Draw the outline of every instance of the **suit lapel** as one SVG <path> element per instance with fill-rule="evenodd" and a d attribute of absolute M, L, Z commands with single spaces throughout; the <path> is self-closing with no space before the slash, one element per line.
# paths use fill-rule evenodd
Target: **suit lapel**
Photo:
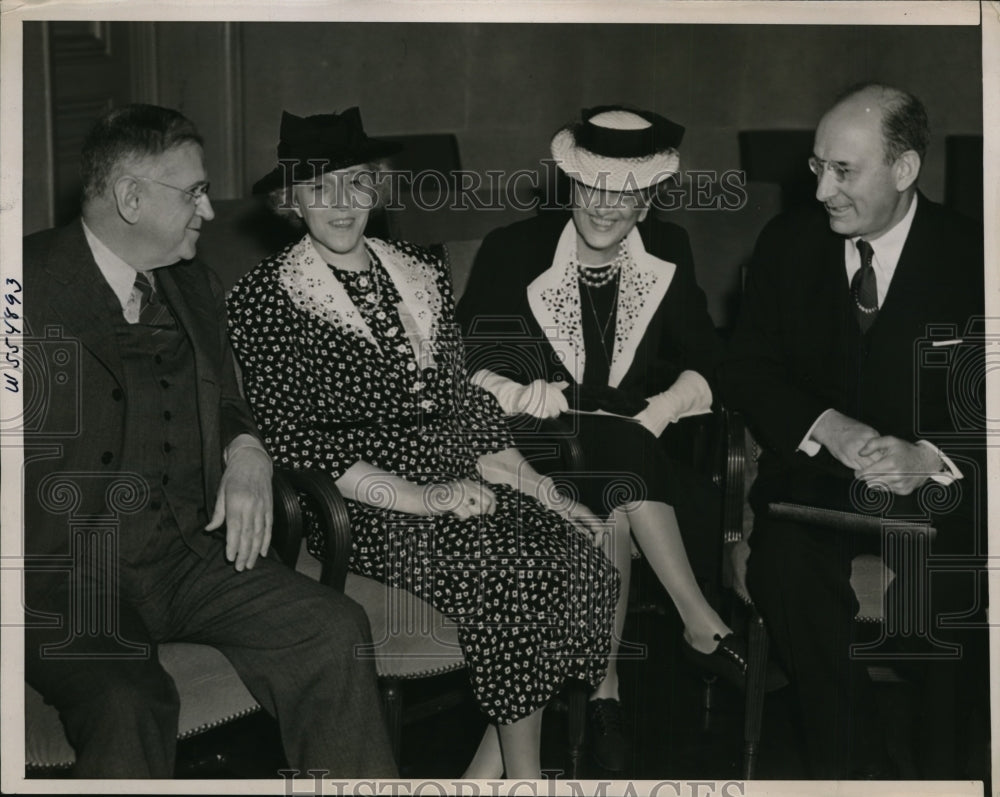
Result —
<path fill-rule="evenodd" d="M 927 300 L 935 289 L 933 269 L 935 260 L 933 254 L 941 244 L 929 231 L 927 221 L 927 200 L 919 195 L 916 211 L 882 307 L 872 328 L 872 334 L 877 330 L 895 326 L 897 322 L 915 316 L 924 317 Z"/>
<path fill-rule="evenodd" d="M 676 269 L 676 264 L 658 258 L 647 252 L 637 229 L 633 228 L 626 239 L 632 261 L 632 267 L 624 269 L 620 277 L 620 290 L 617 302 L 617 317 L 615 339 L 609 373 L 609 386 L 618 387 L 631 366 L 642 341 L 646 336 L 653 318 L 671 283 Z"/>
<path fill-rule="evenodd" d="M 192 263 L 186 263 L 159 269 L 155 272 L 158 290 L 162 290 L 178 322 L 187 334 L 194 350 L 196 370 L 199 377 L 208 377 L 214 381 L 218 363 L 217 348 L 213 345 L 219 320 L 215 316 L 215 310 L 211 291 L 206 280 L 193 279 L 193 274 L 180 275 L 180 270 L 195 270 L 200 267 Z"/>
<path fill-rule="evenodd" d="M 97 358 L 114 376 L 119 383 L 123 383 L 123 367 L 113 324 L 109 323 L 109 313 L 119 306 L 118 300 L 100 271 L 93 257 L 79 221 L 63 230 L 51 250 L 48 262 L 44 266 L 51 289 L 50 305 L 63 324 L 63 333 L 66 337 L 75 338 Z M 46 330 L 36 330 L 34 334 L 44 335 Z"/>
<path fill-rule="evenodd" d="M 563 365 L 578 384 L 582 383 L 586 363 L 582 331 L 582 314 L 576 270 L 568 268 L 575 248 L 575 229 L 571 219 L 562 230 L 546 269 L 533 280 L 526 288 L 527 301 L 531 312 Z"/>

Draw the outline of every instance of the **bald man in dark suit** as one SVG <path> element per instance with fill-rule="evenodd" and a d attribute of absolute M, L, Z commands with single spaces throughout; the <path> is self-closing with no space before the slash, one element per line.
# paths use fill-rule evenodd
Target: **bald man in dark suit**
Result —
<path fill-rule="evenodd" d="M 985 550 L 985 475 L 983 402 L 973 394 L 982 384 L 981 318 L 983 311 L 982 231 L 921 195 L 916 184 L 929 138 L 926 114 L 918 99 L 899 89 L 873 84 L 849 90 L 819 122 L 810 165 L 818 179 L 816 196 L 822 207 L 776 218 L 761 233 L 748 274 L 742 312 L 720 380 L 728 403 L 743 411 L 763 450 L 751 499 L 756 514 L 746 583 L 768 625 L 777 655 L 789 672 L 798 700 L 811 776 L 826 778 L 878 777 L 898 775 L 886 754 L 885 732 L 864 661 L 850 653 L 860 631 L 853 619 L 859 608 L 849 582 L 852 557 L 864 550 L 883 554 L 896 573 L 888 605 L 909 613 L 886 624 L 889 634 L 909 623 L 927 623 L 926 630 L 888 641 L 880 651 L 921 663 L 908 669 L 925 688 L 920 723 L 928 741 L 920 758 L 924 777 L 957 777 L 958 734 L 930 706 L 960 701 L 959 679 L 983 677 L 983 657 L 973 654 L 983 634 L 964 633 L 940 621 L 941 616 L 975 606 L 976 574 Z M 768 507 L 778 503 L 869 514 L 936 528 L 934 541 L 900 534 L 851 534 L 817 513 L 810 519 L 780 517 Z M 929 544 L 931 564 L 951 555 L 965 572 L 936 573 L 932 584 L 926 568 L 914 568 L 912 556 Z M 956 363 L 966 370 L 972 392 L 955 391 Z"/>

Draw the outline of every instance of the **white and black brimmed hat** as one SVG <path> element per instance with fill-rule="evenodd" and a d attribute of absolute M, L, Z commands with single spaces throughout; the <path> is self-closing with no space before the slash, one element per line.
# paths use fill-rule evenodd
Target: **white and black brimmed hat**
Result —
<path fill-rule="evenodd" d="M 561 129 L 553 138 L 550 147 L 554 160 L 569 177 L 588 186 L 611 191 L 631 191 L 651 188 L 679 170 L 679 155 L 677 151 L 684 134 L 684 127 L 652 112 L 628 109 L 620 106 L 603 106 L 582 111 L 582 121 Z"/>

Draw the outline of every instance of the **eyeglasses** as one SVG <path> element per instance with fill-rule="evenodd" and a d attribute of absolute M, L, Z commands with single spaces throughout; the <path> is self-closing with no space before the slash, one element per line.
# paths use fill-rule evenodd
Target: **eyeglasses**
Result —
<path fill-rule="evenodd" d="M 181 188 L 149 177 L 138 175 L 132 175 L 133 178 L 150 182 L 166 187 L 185 194 L 190 198 L 191 202 L 195 204 L 203 198 L 207 198 L 210 188 L 210 181 L 203 181 L 196 183 L 194 187 L 190 189 Z"/>
<path fill-rule="evenodd" d="M 816 177 L 821 179 L 827 169 L 833 172 L 835 180 L 839 183 L 843 183 L 851 178 L 856 171 L 837 162 L 822 160 L 812 155 L 808 160 L 809 168 Z"/>

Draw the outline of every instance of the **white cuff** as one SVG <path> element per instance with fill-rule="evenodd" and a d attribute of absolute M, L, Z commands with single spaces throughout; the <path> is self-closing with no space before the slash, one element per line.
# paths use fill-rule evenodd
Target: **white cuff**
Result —
<path fill-rule="evenodd" d="M 678 377 L 670 388 L 648 399 L 648 412 L 659 421 L 669 423 L 686 417 L 704 414 L 710 412 L 712 403 L 712 392 L 708 383 L 699 372 L 685 369 Z"/>
<path fill-rule="evenodd" d="M 938 455 L 943 467 L 942 471 L 929 475 L 930 479 L 942 485 L 946 486 L 951 484 L 955 481 L 963 478 L 963 474 L 949 457 L 946 456 L 937 446 L 926 440 L 918 440 L 916 445 L 920 445 L 930 448 Z"/>
<path fill-rule="evenodd" d="M 682 418 L 708 413 L 711 409 L 712 399 L 711 389 L 704 377 L 696 371 L 686 370 L 681 373 L 670 388 L 648 399 L 647 407 L 633 417 L 655 436 L 659 437 L 668 425 Z"/>
<path fill-rule="evenodd" d="M 519 413 L 518 400 L 521 393 L 522 385 L 508 378 L 498 375 L 487 369 L 480 369 L 468 379 L 470 384 L 484 389 L 495 397 L 505 414 L 512 415 Z"/>
<path fill-rule="evenodd" d="M 819 415 L 809 429 L 796 449 L 801 451 L 808 456 L 812 457 L 819 453 L 822 447 L 820 443 L 816 441 L 812 438 L 813 431 L 819 423 L 829 412 L 833 411 L 833 408 L 829 408 Z"/>
<path fill-rule="evenodd" d="M 238 450 L 245 448 L 254 448 L 270 458 L 266 449 L 258 439 L 249 433 L 242 433 L 234 438 L 225 449 L 224 456 L 224 461 L 227 465 Z"/>

